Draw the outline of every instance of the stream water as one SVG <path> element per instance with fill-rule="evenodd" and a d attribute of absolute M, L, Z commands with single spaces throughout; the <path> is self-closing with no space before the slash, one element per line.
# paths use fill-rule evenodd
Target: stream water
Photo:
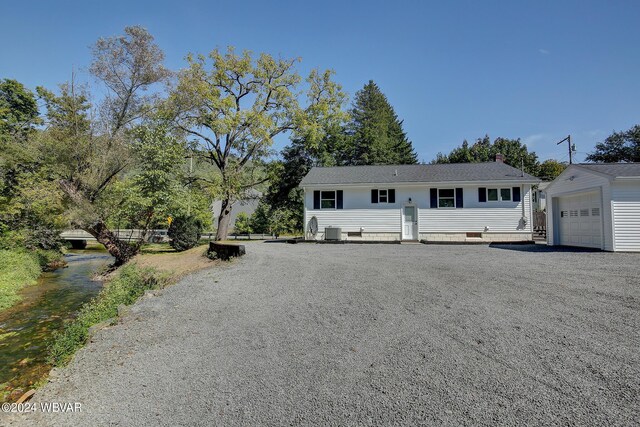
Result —
<path fill-rule="evenodd" d="M 0 313 L 0 401 L 26 390 L 45 375 L 51 367 L 46 362 L 48 344 L 54 332 L 60 329 L 66 320 L 71 319 L 77 312 L 81 306 L 99 293 L 103 283 L 91 279 L 94 272 L 102 266 L 108 264 L 112 259 L 108 253 L 99 249 L 87 249 L 83 250 L 71 250 L 65 257 L 68 267 L 41 274 L 36 285 L 23 288 L 21 292 L 22 300 L 11 308 Z"/>

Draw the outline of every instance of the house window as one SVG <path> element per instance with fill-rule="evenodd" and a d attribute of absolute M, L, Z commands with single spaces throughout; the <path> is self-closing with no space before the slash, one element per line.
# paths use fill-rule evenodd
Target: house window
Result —
<path fill-rule="evenodd" d="M 438 189 L 438 208 L 455 208 L 455 189 Z"/>
<path fill-rule="evenodd" d="M 321 191 L 321 209 L 335 209 L 336 207 L 336 192 L 334 191 Z"/>
<path fill-rule="evenodd" d="M 512 188 L 487 188 L 487 201 L 512 201 Z"/>
<path fill-rule="evenodd" d="M 387 203 L 391 204 L 395 203 L 395 189 L 371 189 L 371 204 L 382 203 Z"/>

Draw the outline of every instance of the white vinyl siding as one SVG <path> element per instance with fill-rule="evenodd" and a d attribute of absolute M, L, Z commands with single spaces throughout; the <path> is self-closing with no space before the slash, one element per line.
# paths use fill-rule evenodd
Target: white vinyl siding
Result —
<path fill-rule="evenodd" d="M 530 185 L 521 186 L 522 202 L 502 201 L 490 203 L 482 203 L 478 201 L 478 187 L 487 185 L 470 186 L 452 185 L 443 183 L 441 188 L 463 188 L 463 208 L 432 209 L 430 205 L 430 185 L 396 186 L 395 203 L 371 205 L 371 189 L 377 187 L 351 187 L 343 186 L 343 210 L 313 210 L 313 191 L 326 189 L 307 187 L 305 193 L 305 221 L 309 221 L 313 215 L 318 219 L 318 228 L 320 235 L 326 227 L 341 227 L 343 232 L 358 232 L 362 228 L 364 232 L 402 233 L 402 207 L 408 203 L 415 204 L 418 210 L 418 233 L 436 233 L 449 232 L 453 233 L 482 232 L 488 227 L 487 233 L 517 233 L 530 234 L 522 239 L 530 238 L 532 231 Z M 523 214 L 528 219 L 525 227 L 520 226 Z"/>
<path fill-rule="evenodd" d="M 614 229 L 615 251 L 631 251 L 635 252 L 640 251 L 640 182 L 636 182 L 632 183 L 614 183 L 612 187 L 612 202 Z"/>
<path fill-rule="evenodd" d="M 608 179 L 597 174 L 591 173 L 571 165 L 550 185 L 545 190 L 546 194 L 547 224 L 547 234 L 548 244 L 553 245 L 561 244 L 558 226 L 560 217 L 559 206 L 559 199 L 562 197 L 594 192 L 599 192 L 602 201 L 601 206 L 602 210 L 601 214 L 603 223 L 604 250 L 613 251 L 614 249 L 612 234 L 612 226 L 611 207 L 610 203 L 611 197 L 611 187 Z"/>
<path fill-rule="evenodd" d="M 508 201 L 484 202 L 478 202 L 478 187 L 463 187 L 463 194 L 464 208 L 458 209 L 419 209 L 419 233 L 474 232 L 503 233 L 532 233 L 530 186 L 526 184 L 521 192 L 521 202 Z M 524 215 L 528 219 L 525 227 L 520 226 L 523 215 L 523 202 L 524 204 Z"/>

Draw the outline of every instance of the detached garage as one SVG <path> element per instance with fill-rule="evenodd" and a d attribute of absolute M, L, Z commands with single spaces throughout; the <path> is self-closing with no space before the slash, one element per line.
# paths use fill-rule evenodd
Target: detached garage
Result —
<path fill-rule="evenodd" d="M 545 189 L 547 200 L 547 228 L 548 244 L 594 248 L 609 251 L 619 251 L 640 252 L 640 163 L 615 164 L 581 164 L 571 165 Z"/>

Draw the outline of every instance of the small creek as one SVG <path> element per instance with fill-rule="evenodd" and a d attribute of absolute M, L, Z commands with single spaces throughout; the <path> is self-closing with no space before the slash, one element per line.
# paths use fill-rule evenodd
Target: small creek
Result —
<path fill-rule="evenodd" d="M 84 250 L 71 250 L 65 257 L 68 267 L 44 273 L 40 277 L 36 285 L 26 287 L 21 290 L 22 300 L 11 308 L 0 313 L 0 401 L 12 391 L 13 396 L 21 390 L 25 391 L 44 376 L 51 367 L 46 363 L 47 353 L 47 346 L 54 332 L 60 329 L 66 320 L 73 318 L 81 306 L 98 294 L 102 287 L 102 282 L 92 280 L 92 276 L 96 270 L 110 262 L 112 258 L 106 251 L 99 249 L 86 249 Z"/>

